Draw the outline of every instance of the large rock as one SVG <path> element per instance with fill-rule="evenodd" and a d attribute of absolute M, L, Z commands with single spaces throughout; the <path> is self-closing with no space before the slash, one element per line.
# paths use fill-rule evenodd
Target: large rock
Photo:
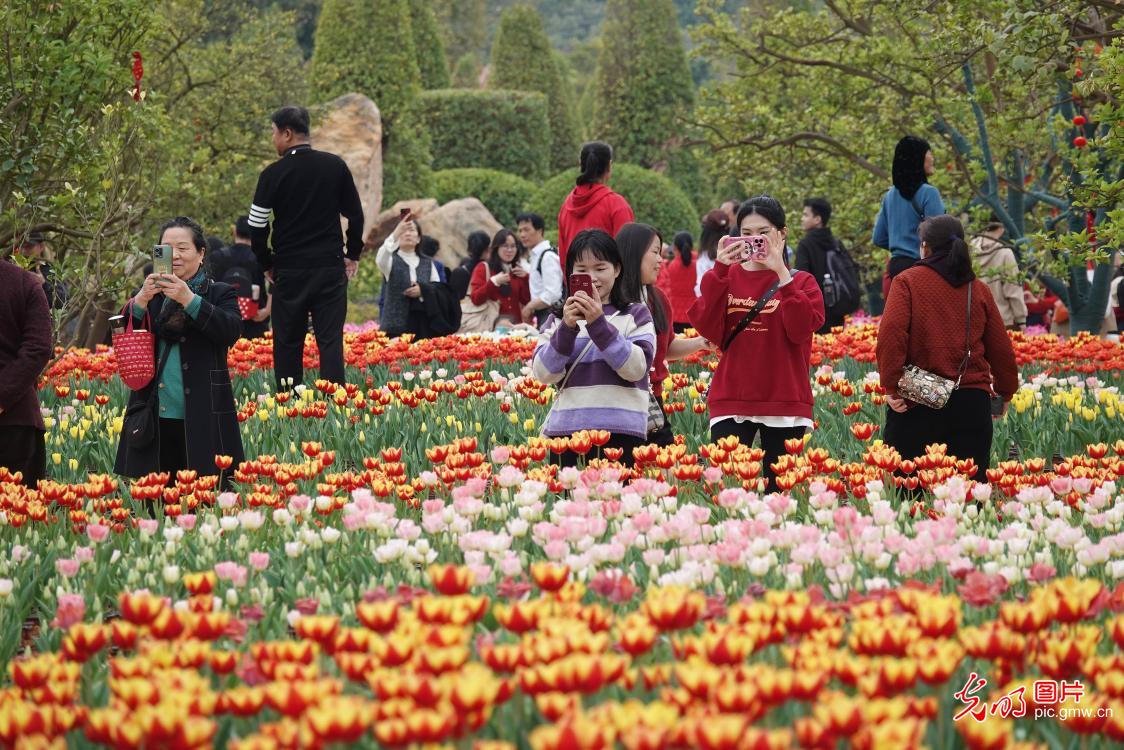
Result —
<path fill-rule="evenodd" d="M 448 266 L 456 266 L 465 255 L 468 235 L 474 231 L 480 230 L 492 237 L 502 226 L 477 198 L 462 198 L 439 206 L 434 199 L 407 200 L 397 203 L 390 209 L 381 213 L 372 223 L 365 240 L 366 247 L 372 252 L 376 250 L 397 224 L 401 208 L 408 207 L 419 222 L 424 234 L 437 240 L 440 244 L 438 259 Z"/>
<path fill-rule="evenodd" d="M 340 97 L 321 107 L 318 112 L 320 124 L 312 130 L 311 140 L 315 149 L 338 154 L 347 164 L 354 178 L 364 210 L 365 222 L 369 223 L 381 208 L 383 171 L 382 166 L 382 129 L 380 112 L 372 100 L 362 94 L 352 93 Z"/>

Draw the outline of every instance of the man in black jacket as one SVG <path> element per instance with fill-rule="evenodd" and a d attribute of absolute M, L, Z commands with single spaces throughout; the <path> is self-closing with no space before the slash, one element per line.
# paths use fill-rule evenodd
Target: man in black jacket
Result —
<path fill-rule="evenodd" d="M 812 273 L 823 294 L 825 275 L 828 271 L 827 264 L 827 253 L 836 247 L 836 240 L 828 226 L 832 210 L 829 202 L 823 198 L 809 198 L 804 201 L 801 219 L 801 226 L 805 234 L 797 246 L 795 263 L 796 269 Z M 825 303 L 825 324 L 816 332 L 827 333 L 834 326 L 842 325 L 844 321 L 842 316 L 833 315 L 827 308 Z"/>
<path fill-rule="evenodd" d="M 274 335 L 274 366 L 279 390 L 303 382 L 303 349 L 308 317 L 310 313 L 320 357 L 320 377 L 336 383 L 344 384 L 343 329 L 346 315 L 348 279 L 356 273 L 363 244 L 363 212 L 358 192 L 347 164 L 335 154 L 313 150 L 309 142 L 310 118 L 306 109 L 288 105 L 272 114 L 272 139 L 280 159 L 267 167 L 260 175 L 249 217 L 253 252 L 273 282 L 272 320 Z M 341 215 L 347 220 L 346 250 L 340 222 Z M 271 237 L 269 222 L 271 212 L 273 217 Z"/>

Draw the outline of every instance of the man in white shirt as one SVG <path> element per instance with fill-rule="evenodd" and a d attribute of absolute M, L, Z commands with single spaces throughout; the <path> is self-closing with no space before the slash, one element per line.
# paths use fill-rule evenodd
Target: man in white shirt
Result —
<path fill-rule="evenodd" d="M 540 327 L 545 321 L 552 307 L 563 299 L 563 273 L 558 252 L 544 237 L 545 225 L 543 218 L 535 213 L 522 213 L 517 218 L 518 237 L 523 246 L 529 248 L 530 282 L 531 299 L 522 309 L 522 315 L 525 322 L 531 322 Z"/>

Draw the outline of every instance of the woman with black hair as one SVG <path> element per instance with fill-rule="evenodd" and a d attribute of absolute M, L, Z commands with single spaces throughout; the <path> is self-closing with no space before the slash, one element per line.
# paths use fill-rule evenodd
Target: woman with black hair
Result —
<path fill-rule="evenodd" d="M 646 443 L 649 399 L 649 375 L 656 344 L 652 315 L 635 292 L 627 292 L 622 281 L 623 260 L 614 238 L 600 230 L 583 230 L 574 238 L 567 261 L 566 278 L 579 274 L 589 275 L 595 297 L 580 289 L 566 298 L 560 318 L 552 314 L 543 326 L 544 334 L 532 358 L 532 375 L 543 384 L 557 385 L 558 392 L 543 429 L 544 436 L 567 437 L 581 430 L 604 430 L 612 433 L 606 446 L 623 449 L 622 461 L 632 466 L 634 448 Z M 576 464 L 577 455 L 567 452 L 560 459 L 563 466 Z"/>
<path fill-rule="evenodd" d="M 697 269 L 697 260 L 693 247 L 693 238 L 689 232 L 681 231 L 675 235 L 672 242 L 674 255 L 664 266 L 667 282 L 668 295 L 671 307 L 671 318 L 675 333 L 681 333 L 690 327 L 688 312 L 697 297 L 696 288 L 698 282 Z"/>
<path fill-rule="evenodd" d="M 764 455 L 761 467 L 770 492 L 777 491 L 776 478 L 771 466 L 785 451 L 785 440 L 799 438 L 812 426 L 813 399 L 809 376 L 813 334 L 824 322 L 823 298 L 814 276 L 804 271 L 791 272 L 786 264 L 786 225 L 783 207 L 775 198 L 763 195 L 748 200 L 739 207 L 737 222 L 742 237 L 764 237 L 765 257 L 754 259 L 749 242 L 740 238 L 725 242 L 718 250 L 716 267 L 703 277 L 702 294 L 688 313 L 695 328 L 709 340 L 718 343 L 723 353 L 708 392 L 711 439 L 735 435 L 744 446 L 751 446 L 759 431 Z"/>
<path fill-rule="evenodd" d="M 447 282 L 455 298 L 461 301 L 462 313 L 465 312 L 465 307 L 474 307 L 467 297 L 472 273 L 488 251 L 490 246 L 490 238 L 486 232 L 475 230 L 468 235 L 466 243 L 466 257 L 462 259 L 458 266 L 449 270 L 447 274 L 448 278 Z"/>
<path fill-rule="evenodd" d="M 594 141 L 583 144 L 580 154 L 580 172 L 576 179 L 576 185 L 566 198 L 558 213 L 558 228 L 559 236 L 558 249 L 560 262 L 563 268 L 567 266 L 567 250 L 572 240 L 582 230 L 594 228 L 603 230 L 612 237 L 625 224 L 634 220 L 633 211 L 626 200 L 606 186 L 611 174 L 613 154 L 611 146 L 603 142 Z"/>
<path fill-rule="evenodd" d="M 941 215 L 926 220 L 921 226 L 919 263 L 895 277 L 880 325 L 876 351 L 880 381 L 888 397 L 883 439 L 907 460 L 923 455 L 928 444 L 946 443 L 950 455 L 975 461 L 975 481 L 987 482 L 993 430 L 991 404 L 992 389 L 1003 401 L 1001 416 L 1018 387 L 1018 368 L 1004 321 L 986 283 L 976 278 L 961 222 L 953 216 Z M 935 409 L 906 400 L 898 391 L 907 364 L 958 384 L 943 408 Z"/>
<path fill-rule="evenodd" d="M 500 229 L 493 238 L 487 261 L 476 265 L 470 285 L 470 299 L 474 305 L 484 305 L 490 302 L 498 302 L 498 311 L 494 326 L 504 325 L 508 327 L 522 323 L 522 307 L 531 301 L 529 281 L 529 270 L 525 258 L 525 249 L 509 229 Z"/>
<path fill-rule="evenodd" d="M 701 284 L 703 276 L 715 266 L 718 249 L 718 244 L 721 239 L 731 234 L 731 222 L 724 210 L 715 209 L 710 211 L 702 217 L 699 250 L 696 262 L 696 279 L 694 287 L 695 298 L 701 294 Z"/>
<path fill-rule="evenodd" d="M 668 362 L 684 358 L 708 346 L 706 340 L 700 337 L 677 339 L 672 324 L 672 306 L 665 294 L 655 285 L 661 265 L 662 238 L 654 227 L 641 223 L 629 223 L 624 226 L 615 238 L 622 260 L 620 282 L 624 295 L 629 298 L 637 297 L 649 308 L 655 329 L 656 343 L 650 376 L 652 393 L 662 410 L 662 384 L 669 374 Z M 671 444 L 674 437 L 665 416 L 663 426 L 648 433 L 647 441 L 661 445 Z M 675 258 L 670 263 L 680 264 L 680 258 Z"/>
<path fill-rule="evenodd" d="M 418 222 L 408 214 L 395 228 L 379 248 L 376 257 L 376 265 L 383 274 L 385 282 L 385 299 L 380 314 L 380 328 L 393 337 L 408 333 L 414 334 L 416 339 L 431 338 L 440 334 L 432 328 L 423 295 L 423 286 L 441 284 L 438 270 L 432 259 L 418 252 L 422 237 L 422 231 Z"/>
<path fill-rule="evenodd" d="M 191 469 L 208 476 L 216 473 L 215 455 L 231 456 L 235 467 L 244 457 L 227 359 L 228 351 L 241 334 L 242 320 L 234 287 L 211 279 L 202 266 L 208 248 L 201 226 L 187 217 L 176 217 L 162 226 L 159 243 L 172 246 L 173 274 L 149 274 L 128 306 L 138 328 L 147 314 L 158 343 L 156 350 L 157 375 L 147 387 L 131 392 L 126 415 L 152 401 L 158 417 L 158 427 L 147 441 L 123 429 L 119 442 L 114 471 L 127 477 L 140 477 L 152 472 L 169 472 L 172 482 L 178 470 Z"/>
<path fill-rule="evenodd" d="M 926 179 L 934 173 L 934 158 L 928 141 L 915 136 L 906 136 L 896 144 L 892 166 L 892 186 L 884 196 L 873 230 L 873 244 L 890 251 L 891 255 L 883 283 L 883 296 L 888 296 L 889 283 L 895 276 L 915 264 L 920 259 L 920 244 L 918 229 L 922 221 L 929 217 L 945 214 L 945 208 L 939 191 Z"/>

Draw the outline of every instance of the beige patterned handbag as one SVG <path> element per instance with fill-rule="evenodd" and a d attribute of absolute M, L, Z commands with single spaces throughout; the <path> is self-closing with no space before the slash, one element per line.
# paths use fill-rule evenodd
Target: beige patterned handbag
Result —
<path fill-rule="evenodd" d="M 916 403 L 935 409 L 943 408 L 951 396 L 953 391 L 957 389 L 969 363 L 970 355 L 970 324 L 973 282 L 969 282 L 968 295 L 968 307 L 966 329 L 966 353 L 960 365 L 955 381 L 922 369 L 914 365 L 906 365 L 903 370 L 903 374 L 898 384 L 898 391 L 900 396 Z"/>

